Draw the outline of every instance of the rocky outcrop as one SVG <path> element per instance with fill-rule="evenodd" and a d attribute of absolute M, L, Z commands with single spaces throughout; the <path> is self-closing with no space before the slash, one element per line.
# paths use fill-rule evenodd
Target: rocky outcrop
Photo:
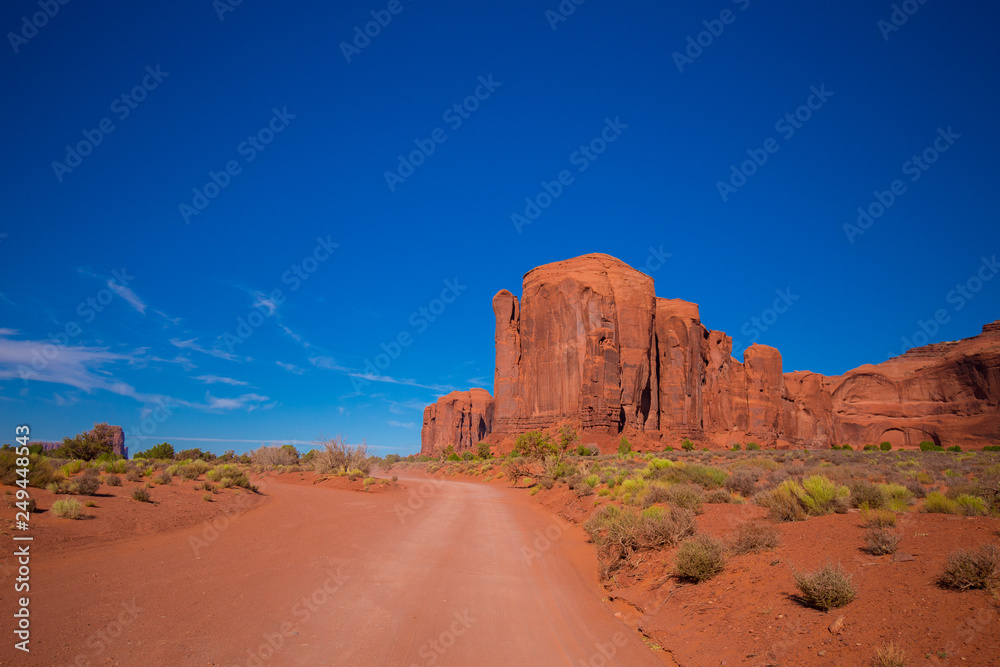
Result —
<path fill-rule="evenodd" d="M 425 407 L 421 437 L 422 442 L 421 451 L 428 454 L 439 453 L 450 445 L 458 452 L 471 450 L 493 431 L 494 409 L 494 400 L 486 389 L 474 388 L 467 391 L 456 391 L 439 398 L 437 402 Z"/>
<path fill-rule="evenodd" d="M 528 430 L 572 424 L 592 439 L 626 433 L 642 446 L 678 445 L 685 437 L 701 445 L 724 447 L 753 440 L 764 446 L 827 447 L 833 443 L 860 446 L 888 441 L 896 447 L 915 447 L 922 441 L 971 446 L 1000 443 L 1000 321 L 985 326 L 980 337 L 917 348 L 880 364 L 864 366 L 834 378 L 804 371 L 784 373 L 779 350 L 756 344 L 745 350 L 743 363 L 732 357 L 732 339 L 722 332 L 705 329 L 696 303 L 656 297 L 652 278 L 605 254 L 592 254 L 539 267 L 525 274 L 521 299 L 504 289 L 493 298 L 496 339 L 495 402 L 481 389 L 449 394 L 424 411 L 423 452 L 439 451 L 450 443 L 459 451 L 470 448 L 486 437 L 499 445 Z"/>

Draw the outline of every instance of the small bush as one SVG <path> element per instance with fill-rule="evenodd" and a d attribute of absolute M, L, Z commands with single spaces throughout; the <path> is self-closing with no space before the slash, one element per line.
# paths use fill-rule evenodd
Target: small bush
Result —
<path fill-rule="evenodd" d="M 922 441 L 918 444 L 921 451 L 944 451 L 944 448 L 929 441 Z"/>
<path fill-rule="evenodd" d="M 213 501 L 213 497 L 211 493 L 207 493 L 203 495 L 203 500 L 208 501 L 206 502 L 211 502 Z"/>
<path fill-rule="evenodd" d="M 172 479 L 171 475 L 168 470 L 164 470 L 158 474 L 153 477 L 153 482 L 156 484 L 166 485 L 170 484 Z"/>
<path fill-rule="evenodd" d="M 119 476 L 114 474 L 110 474 L 105 479 L 105 483 L 109 486 L 118 487 L 116 486 L 121 486 L 122 482 Z"/>
<path fill-rule="evenodd" d="M 629 442 L 627 438 L 623 436 L 620 440 L 617 451 L 620 456 L 625 456 L 631 453 L 632 449 L 631 443 Z"/>
<path fill-rule="evenodd" d="M 865 506 L 872 509 L 880 509 L 884 508 L 888 501 L 887 495 L 877 486 L 866 480 L 855 480 L 849 483 L 851 507 L 858 508 Z"/>
<path fill-rule="evenodd" d="M 760 476 L 759 470 L 750 469 L 741 469 L 736 471 L 725 481 L 725 487 L 732 492 L 737 493 L 745 497 L 752 496 L 756 488 L 756 484 Z"/>
<path fill-rule="evenodd" d="M 841 607 L 852 601 L 856 594 L 856 589 L 852 582 L 852 577 L 845 573 L 839 562 L 835 567 L 828 561 L 826 565 L 811 573 L 802 573 L 793 571 L 796 584 L 802 595 L 802 600 L 807 604 L 823 611 Z"/>
<path fill-rule="evenodd" d="M 931 513 L 957 514 L 959 510 L 957 503 L 939 492 L 935 491 L 927 494 L 920 512 Z"/>
<path fill-rule="evenodd" d="M 132 490 L 132 498 L 137 501 L 141 502 L 148 503 L 152 502 L 150 496 L 146 488 L 139 487 Z"/>
<path fill-rule="evenodd" d="M 709 579 L 722 572 L 725 566 L 725 554 L 724 547 L 721 541 L 709 535 L 699 535 L 682 543 L 679 548 L 675 557 L 674 574 L 681 578 L 690 580 L 696 583 Z"/>
<path fill-rule="evenodd" d="M 961 446 L 957 445 L 953 445 L 955 446 L 948 447 L 945 451 L 954 452 L 962 452 Z"/>
<path fill-rule="evenodd" d="M 685 451 L 689 452 L 694 450 L 695 446 L 693 442 L 685 437 L 682 442 L 681 448 Z"/>
<path fill-rule="evenodd" d="M 734 498 L 730 492 L 724 489 L 716 489 L 708 492 L 705 496 L 705 502 L 711 504 L 721 504 L 734 502 Z"/>
<path fill-rule="evenodd" d="M 800 495 L 800 500 L 810 514 L 823 515 L 835 512 L 840 513 L 846 512 L 849 502 L 850 490 L 845 486 L 839 486 L 824 476 L 814 475 L 803 480 L 802 487 L 807 495 Z"/>
<path fill-rule="evenodd" d="M 889 483 L 885 484 L 879 484 L 878 488 L 883 492 L 886 497 L 886 507 L 894 511 L 906 511 L 906 509 L 912 502 L 913 498 L 913 494 L 906 486 L 896 483 Z"/>
<path fill-rule="evenodd" d="M 892 447 L 891 443 L 886 441 L 887 442 L 884 442 L 880 443 L 879 447 L 881 451 L 889 451 L 893 448 Z"/>
<path fill-rule="evenodd" d="M 666 491 L 666 501 L 672 505 L 678 507 L 691 510 L 697 513 L 701 513 L 704 496 L 703 490 L 699 487 L 692 484 L 679 484 L 669 487 Z"/>
<path fill-rule="evenodd" d="M 606 504 L 583 525 L 598 546 L 599 553 L 607 562 L 604 568 L 606 574 L 615 570 L 636 551 L 665 546 L 672 546 L 682 539 L 694 534 L 696 529 L 694 513 L 680 508 L 673 508 L 668 512 L 656 506 L 640 511 Z"/>
<path fill-rule="evenodd" d="M 994 588 L 1000 575 L 1000 551 L 994 545 L 985 544 L 974 550 L 958 550 L 949 554 L 945 570 L 938 582 L 943 586 L 959 590 L 981 589 Z"/>
<path fill-rule="evenodd" d="M 901 539 L 899 535 L 891 532 L 883 528 L 870 527 L 865 535 L 865 546 L 864 550 L 873 555 L 883 555 L 895 553 Z"/>
<path fill-rule="evenodd" d="M 81 504 L 75 500 L 71 499 L 65 500 L 58 500 L 53 503 L 51 509 L 52 513 L 57 517 L 71 519 L 80 519 L 83 515 L 83 508 Z"/>
<path fill-rule="evenodd" d="M 595 474 L 592 474 L 583 478 L 582 481 L 585 485 L 589 486 L 592 489 L 596 487 L 600 480 L 599 476 Z"/>
<path fill-rule="evenodd" d="M 194 465 L 184 465 L 179 467 L 177 473 L 180 478 L 184 480 L 196 480 L 200 474 L 198 467 Z"/>
<path fill-rule="evenodd" d="M 987 452 L 1000 452 L 1000 445 L 987 445 L 982 448 L 982 451 Z"/>
<path fill-rule="evenodd" d="M 989 513 L 984 500 L 976 496 L 961 494 L 954 501 L 957 507 L 958 513 L 968 516 L 985 516 Z"/>
<path fill-rule="evenodd" d="M 773 525 L 758 521 L 752 521 L 739 525 L 730 541 L 729 546 L 731 553 L 738 555 L 753 553 L 776 548 L 780 545 L 780 533 Z"/>
<path fill-rule="evenodd" d="M 79 477 L 75 482 L 75 492 L 81 495 L 94 495 L 99 489 L 101 485 L 101 481 L 97 474 L 95 469 L 92 468 L 88 471 L 93 471 L 93 474 L 86 474 Z"/>
<path fill-rule="evenodd" d="M 890 641 L 877 648 L 872 660 L 872 667 L 906 667 L 907 663 L 906 655 L 900 646 Z"/>
<path fill-rule="evenodd" d="M 142 477 L 141 477 L 140 473 L 134 470 L 130 470 L 126 475 L 126 480 L 130 482 L 137 482 L 141 481 Z"/>
<path fill-rule="evenodd" d="M 756 443 L 754 442 L 750 442 L 746 444 L 746 450 L 749 451 L 755 451 L 760 450 L 760 446 Z"/>
<path fill-rule="evenodd" d="M 882 510 L 873 510 L 863 509 L 861 513 L 863 525 L 867 528 L 884 528 L 895 527 L 897 520 L 896 516 L 893 512 Z"/>
<path fill-rule="evenodd" d="M 799 502 L 797 494 L 793 491 L 793 487 L 798 487 L 798 483 L 788 480 L 772 490 L 757 494 L 753 499 L 755 503 L 769 510 L 769 517 L 774 521 L 785 522 L 805 520 L 807 515 Z"/>

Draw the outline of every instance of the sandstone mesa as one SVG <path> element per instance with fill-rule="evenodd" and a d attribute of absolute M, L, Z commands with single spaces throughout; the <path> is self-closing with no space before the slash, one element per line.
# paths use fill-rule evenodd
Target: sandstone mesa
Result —
<path fill-rule="evenodd" d="M 683 439 L 715 449 L 751 441 L 765 447 L 827 448 L 833 444 L 868 445 L 889 441 L 894 448 L 916 448 L 921 441 L 967 448 L 1000 443 L 1000 320 L 985 325 L 980 336 L 919 347 L 877 365 L 864 365 L 836 377 L 805 371 L 783 373 L 781 353 L 773 347 L 755 344 L 746 349 L 742 364 L 732 356 L 732 337 L 702 325 L 697 304 L 655 296 L 653 279 L 608 254 L 590 254 L 534 268 L 524 276 L 521 299 L 503 289 L 493 299 L 496 328 L 495 396 L 481 388 L 452 392 L 424 409 L 421 453 L 434 455 L 450 445 L 458 452 L 472 449 L 482 440 L 509 452 L 518 433 L 568 424 L 578 429 L 584 442 L 597 442 L 603 451 L 624 434 L 641 450 L 680 445 Z"/>

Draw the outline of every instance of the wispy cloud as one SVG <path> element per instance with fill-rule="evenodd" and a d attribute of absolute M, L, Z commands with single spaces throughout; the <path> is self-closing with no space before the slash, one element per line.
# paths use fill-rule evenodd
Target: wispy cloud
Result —
<path fill-rule="evenodd" d="M 302 375 L 306 373 L 306 369 L 304 369 L 293 364 L 280 361 L 276 361 L 276 364 L 287 371 L 297 375 Z"/>
<path fill-rule="evenodd" d="M 454 387 L 445 385 L 423 384 L 413 379 L 399 378 L 388 376 L 371 374 L 345 367 L 336 362 L 332 357 L 324 356 L 316 356 L 309 359 L 310 363 L 318 368 L 340 372 L 348 376 L 372 382 L 386 383 L 428 389 L 433 391 L 446 392 L 453 391 Z M 359 392 L 353 392 L 352 396 L 359 395 Z"/>
<path fill-rule="evenodd" d="M 124 285 L 119 284 L 115 279 L 109 279 L 106 284 L 111 290 L 115 292 L 127 302 L 138 312 L 144 315 L 147 307 L 146 303 L 141 300 L 132 289 Z"/>
<path fill-rule="evenodd" d="M 226 384 L 236 386 L 248 386 L 247 382 L 232 378 L 213 375 L 203 375 L 192 378 L 208 384 Z"/>
<path fill-rule="evenodd" d="M 275 314 L 278 309 L 277 303 L 272 299 L 266 296 L 264 293 L 258 291 L 253 293 L 254 301 L 252 305 L 253 308 L 262 308 L 266 310 L 268 316 Z"/>
<path fill-rule="evenodd" d="M 270 400 L 267 396 L 263 396 L 255 393 L 245 394 L 235 398 L 228 398 L 214 397 L 210 393 L 206 393 L 206 401 L 204 405 L 205 409 L 212 410 L 229 410 L 246 409 L 250 411 L 257 409 L 271 407 L 264 404 Z"/>
<path fill-rule="evenodd" d="M 392 420 L 389 420 L 388 423 L 391 426 L 402 428 L 412 429 L 416 429 L 416 424 L 412 422 L 400 422 Z"/>
<path fill-rule="evenodd" d="M 216 348 L 206 349 L 198 343 L 196 338 L 193 339 L 183 340 L 176 338 L 170 338 L 169 343 L 181 349 L 188 349 L 205 354 L 231 361 L 237 361 L 241 358 L 224 350 Z"/>

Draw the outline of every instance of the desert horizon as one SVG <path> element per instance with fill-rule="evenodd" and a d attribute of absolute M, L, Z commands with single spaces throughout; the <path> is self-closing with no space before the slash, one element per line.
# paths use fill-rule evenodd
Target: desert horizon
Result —
<path fill-rule="evenodd" d="M 828 5 L 722 0 L 717 4 L 553 0 L 474 3 L 391 0 L 273 4 L 220 0 L 90 5 L 62 0 L 10 0 L 0 11 L 4 31 L 0 253 L 0 666 L 76 666 L 733 667 L 949 667 L 1000 664 L 1000 228 L 997 224 L 998 6 L 906 0 Z"/>

